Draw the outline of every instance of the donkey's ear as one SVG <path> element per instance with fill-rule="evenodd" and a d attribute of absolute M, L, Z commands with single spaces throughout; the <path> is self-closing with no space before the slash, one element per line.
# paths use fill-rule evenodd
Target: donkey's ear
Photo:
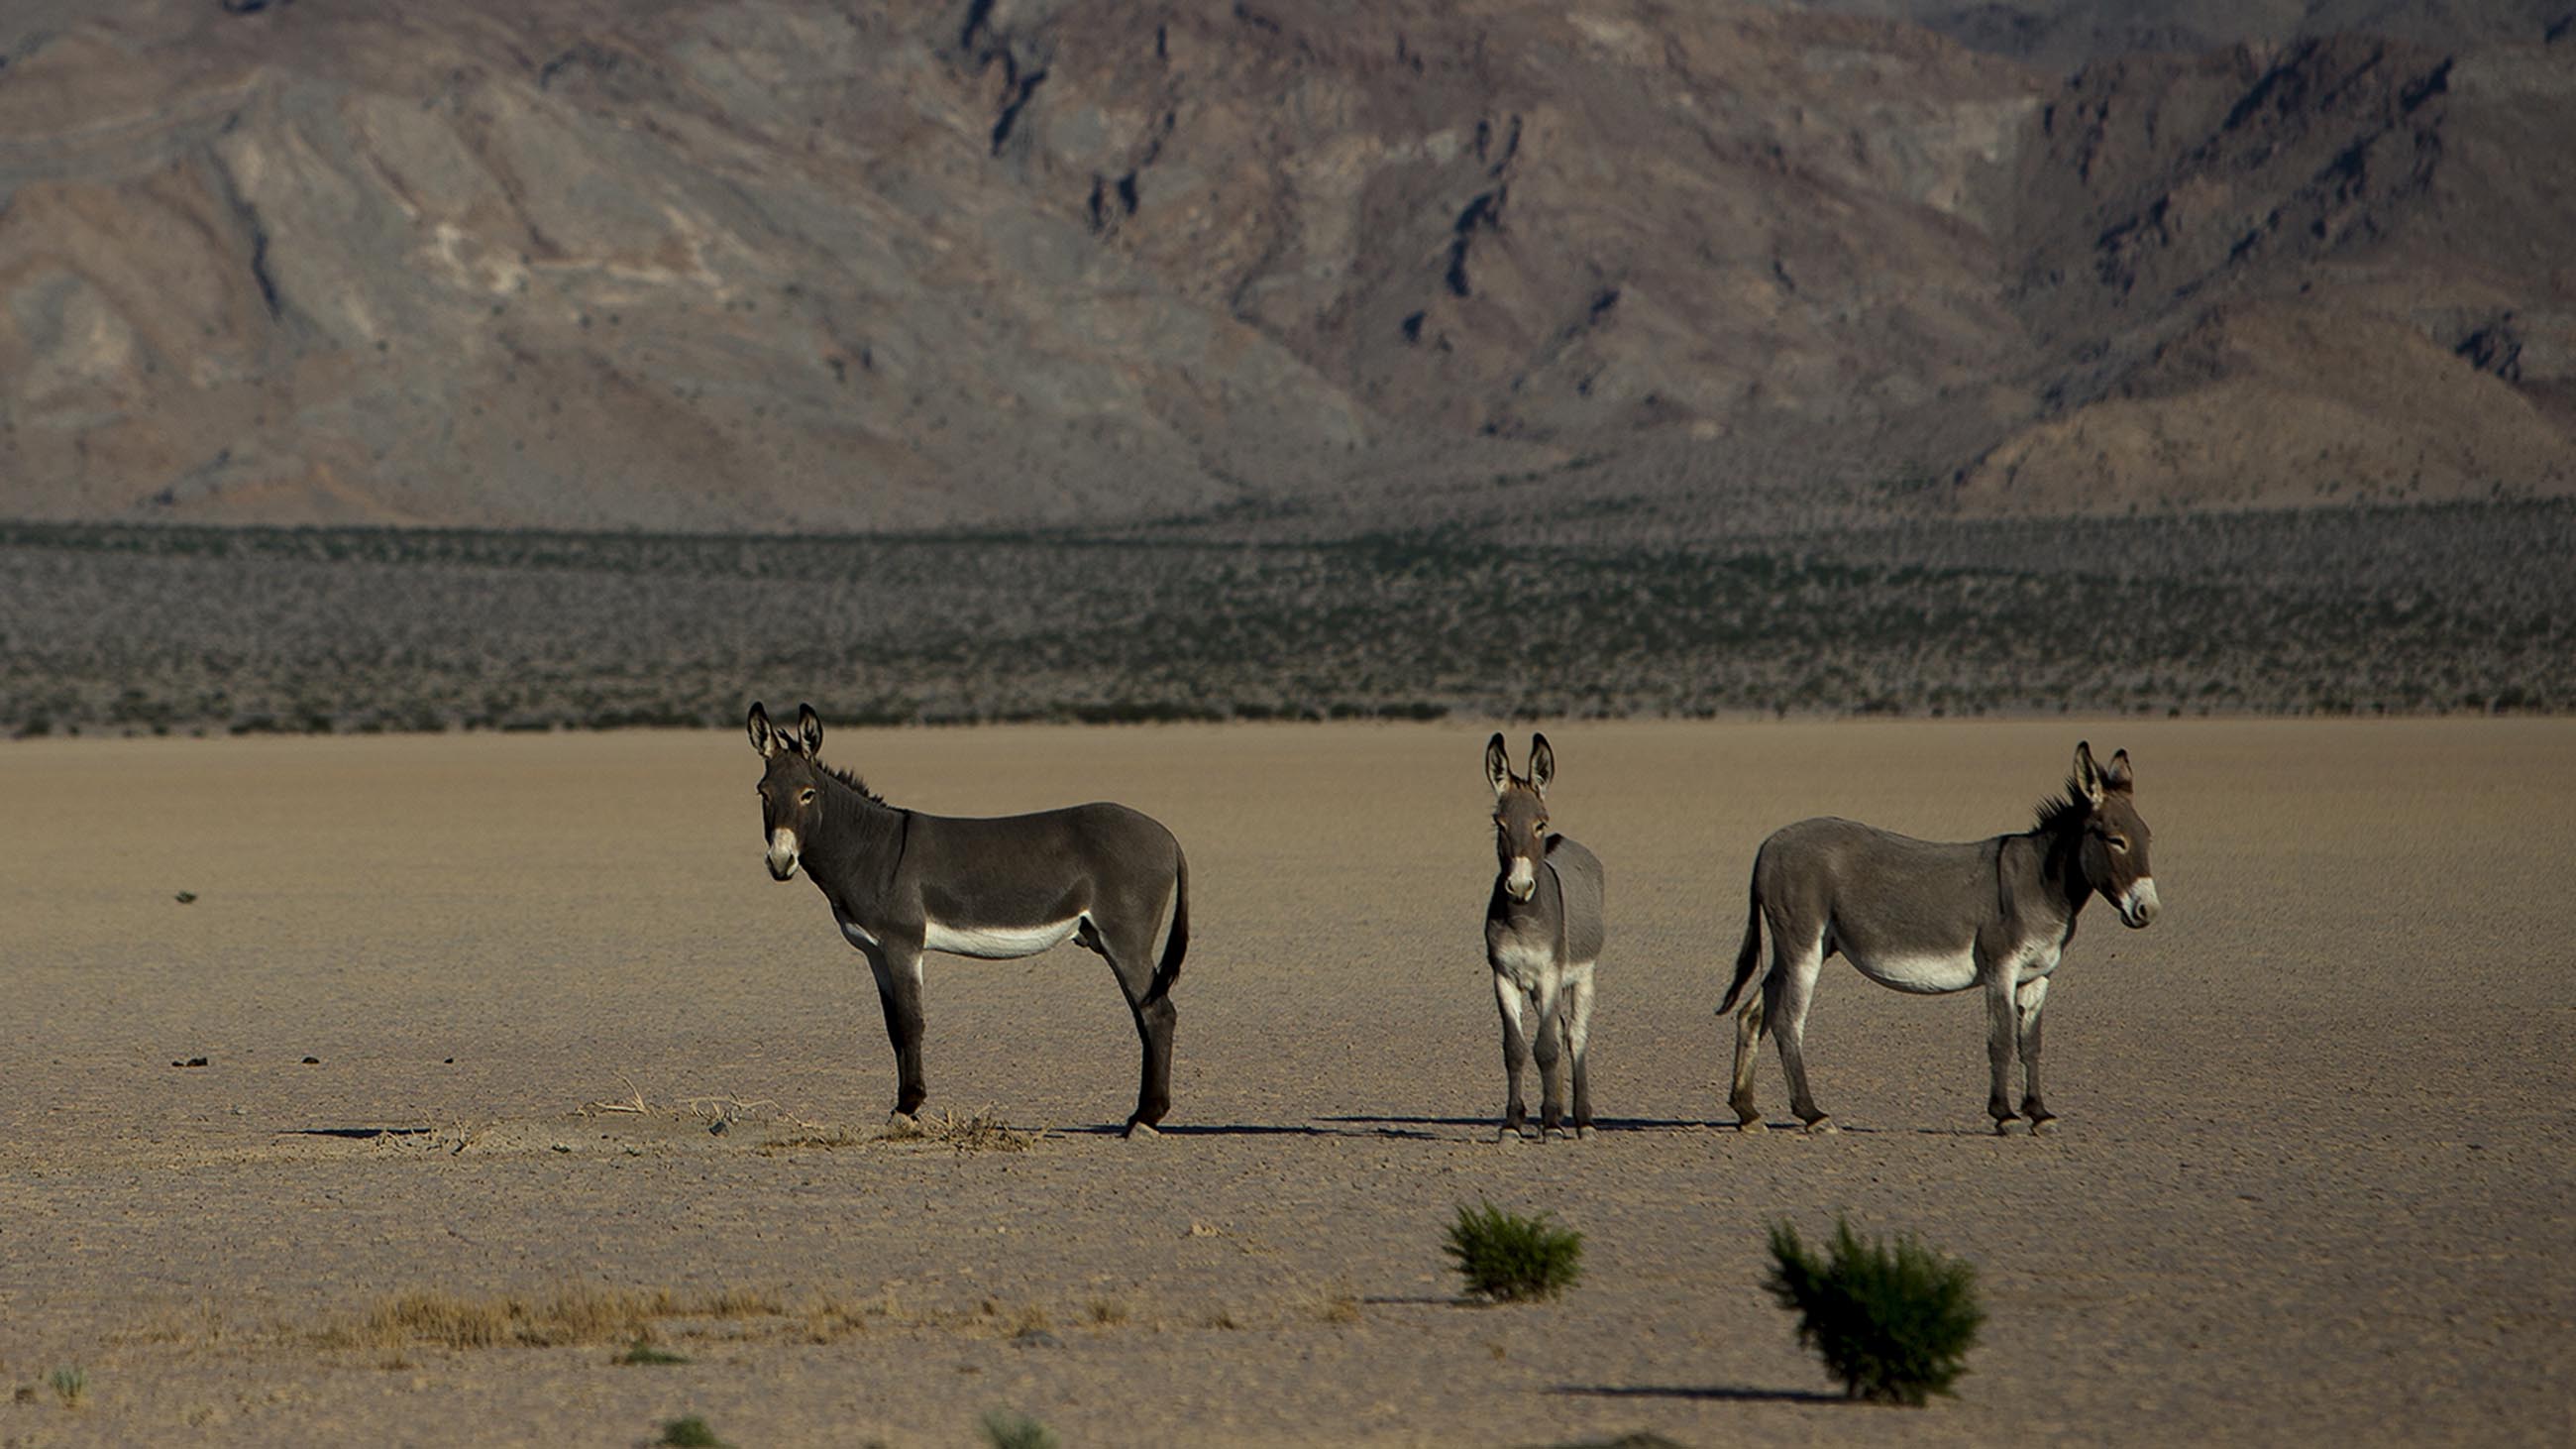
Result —
<path fill-rule="evenodd" d="M 1530 779 L 1536 791 L 1544 798 L 1554 773 L 1553 750 L 1543 734 L 1534 733 L 1530 753 Z"/>
<path fill-rule="evenodd" d="M 802 753 L 809 758 L 817 757 L 822 739 L 823 729 L 819 717 L 809 704 L 800 703 L 798 723 L 798 743 Z"/>
<path fill-rule="evenodd" d="M 785 748 L 786 741 L 783 735 L 774 730 L 761 702 L 754 702 L 749 711 L 747 719 L 747 730 L 752 747 L 765 759 L 773 757 Z"/>
<path fill-rule="evenodd" d="M 2134 772 L 2124 748 L 2123 749 L 2114 754 L 2103 775 L 2103 785 L 2110 792 L 2126 794 L 2133 793 L 2134 783 Z"/>
<path fill-rule="evenodd" d="M 1486 748 L 1484 757 L 1485 769 L 1491 787 L 1498 796 L 1503 793 L 1510 779 L 1508 756 L 1504 736 L 1497 731 L 1491 738 Z"/>
<path fill-rule="evenodd" d="M 2103 802 L 2105 791 L 2105 782 L 2090 752 L 2088 742 L 2079 741 L 2073 768 L 2073 783 L 2090 804 L 2097 806 Z"/>

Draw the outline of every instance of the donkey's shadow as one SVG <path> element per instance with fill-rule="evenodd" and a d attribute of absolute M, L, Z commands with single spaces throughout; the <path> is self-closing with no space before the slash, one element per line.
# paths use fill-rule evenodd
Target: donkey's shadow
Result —
<path fill-rule="evenodd" d="M 1673 1399 L 1707 1402 L 1771 1403 L 1839 1405 L 1851 1402 L 1845 1395 L 1817 1390 L 1752 1388 L 1743 1386 L 1567 1385 L 1559 1385 L 1544 1391 L 1550 1395 L 1618 1399 Z"/>
<path fill-rule="evenodd" d="M 1206 1124 L 1165 1122 L 1156 1129 L 1159 1135 L 1179 1137 L 1301 1137 L 1322 1139 L 1441 1140 L 1439 1134 L 1389 1125 L 1367 1130 L 1348 1130 L 1304 1124 L 1224 1123 Z M 1123 1129 L 1112 1124 L 1051 1129 L 1061 1136 L 1120 1136 Z M 1326 1118 L 1319 1121 L 1360 1123 L 1396 1122 L 1404 1119 L 1347 1118 Z"/>
<path fill-rule="evenodd" d="M 1385 1124 L 1377 1135 L 1436 1139 L 1440 1134 L 1424 1132 L 1398 1132 L 1386 1129 L 1393 1127 L 1439 1127 L 1491 1131 L 1497 1127 L 1499 1119 L 1495 1116 L 1455 1117 L 1366 1115 L 1320 1116 L 1320 1122 L 1347 1124 Z M 1670 1119 L 1598 1117 L 1592 1125 L 1602 1131 L 1691 1131 L 1709 1128 L 1711 1123 L 1703 1119 Z"/>

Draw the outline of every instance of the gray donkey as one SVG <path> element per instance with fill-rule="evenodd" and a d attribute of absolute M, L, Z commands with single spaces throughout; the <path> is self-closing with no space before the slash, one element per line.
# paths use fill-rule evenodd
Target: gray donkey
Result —
<path fill-rule="evenodd" d="M 1563 1132 L 1560 1057 L 1571 1058 L 1574 1131 L 1587 1138 L 1593 1131 L 1587 1067 L 1589 1022 L 1594 996 L 1594 970 L 1604 941 L 1602 865 L 1589 849 L 1562 835 L 1549 835 L 1545 796 L 1555 771 L 1552 749 L 1543 735 L 1533 734 L 1528 778 L 1511 775 L 1504 737 L 1497 732 L 1485 750 L 1486 775 L 1497 797 L 1494 818 L 1499 871 L 1486 913 L 1485 940 L 1501 1022 L 1509 1094 L 1498 1138 L 1527 1133 L 1522 1073 L 1534 1050 L 1541 1078 L 1541 1141 L 1549 1131 Z"/>
<path fill-rule="evenodd" d="M 1928 843 L 1841 818 L 1815 818 L 1784 827 L 1762 843 L 1751 877 L 1751 908 L 1731 985 L 1717 1014 L 1731 1011 L 1760 966 L 1760 935 L 1767 921 L 1773 945 L 1770 969 L 1738 1018 L 1731 1104 L 1744 1132 L 1766 1130 L 1751 1088 L 1764 1031 L 1776 1032 L 1795 1114 L 1811 1132 L 1835 1130 L 1809 1090 L 1802 1031 L 1823 960 L 1840 951 L 1868 978 L 1902 992 L 1940 995 L 1982 987 L 1988 1007 L 1989 1111 L 2000 1134 L 2016 1116 L 2008 1091 L 2016 1047 L 2027 1080 L 2020 1110 L 2036 1133 L 2053 1118 L 2040 1096 L 2041 1012 L 2050 979 L 2087 900 L 2098 892 L 2132 929 L 2148 926 L 2161 908 L 2149 861 L 2150 830 L 2134 806 L 2134 774 L 2123 750 L 2102 770 L 2080 741 L 2066 793 L 2041 805 L 2033 830 L 1968 843 Z"/>
<path fill-rule="evenodd" d="M 1000 818 L 945 818 L 890 806 L 854 776 L 819 764 L 822 723 L 810 707 L 801 706 L 795 735 L 774 728 L 757 702 L 747 717 L 751 743 L 766 763 L 760 793 L 769 872 L 782 883 L 803 867 L 826 896 L 841 931 L 871 964 L 898 1066 L 897 1116 L 910 1117 L 926 1097 L 921 1059 L 923 955 L 926 950 L 991 960 L 1030 956 L 1069 939 L 1107 959 L 1125 995 L 1142 1043 L 1142 1081 L 1125 1133 L 1149 1135 L 1170 1106 L 1170 1062 L 1176 1010 L 1169 997 L 1188 943 L 1187 864 L 1175 837 L 1157 821 L 1125 806 L 1102 803 Z M 1167 905 L 1171 919 L 1159 962 L 1151 951 Z"/>

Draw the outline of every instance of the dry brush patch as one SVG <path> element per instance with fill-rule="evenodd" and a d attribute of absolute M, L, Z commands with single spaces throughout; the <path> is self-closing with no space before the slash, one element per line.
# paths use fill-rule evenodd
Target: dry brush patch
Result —
<path fill-rule="evenodd" d="M 770 1098 L 748 1099 L 723 1094 L 680 1097 L 668 1105 L 655 1105 L 631 1079 L 623 1079 L 628 1090 L 625 1096 L 588 1102 L 576 1110 L 580 1117 L 616 1117 L 693 1123 L 720 1137 L 739 1124 L 762 1123 L 771 1129 L 752 1150 L 759 1156 L 776 1157 L 803 1151 L 829 1151 L 887 1145 L 943 1146 L 958 1152 L 1026 1152 L 1048 1136 L 1047 1130 L 1010 1127 L 993 1104 L 963 1115 L 948 1111 L 893 1118 L 882 1128 L 870 1133 L 797 1115 Z"/>
<path fill-rule="evenodd" d="M 764 1156 L 776 1156 L 804 1150 L 825 1151 L 892 1144 L 942 1146 L 957 1152 L 1028 1152 L 1048 1135 L 1044 1129 L 1015 1129 L 1002 1120 L 997 1109 L 989 1105 L 963 1117 L 948 1111 L 895 1120 L 874 1134 L 862 1134 L 846 1127 L 809 1123 L 799 1124 L 797 1129 L 765 1140 L 754 1150 Z"/>
<path fill-rule="evenodd" d="M 722 1289 L 688 1295 L 668 1288 L 632 1289 L 567 1286 L 540 1295 L 470 1295 L 435 1289 L 412 1290 L 384 1299 L 357 1315 L 312 1332 L 313 1344 L 329 1349 L 396 1350 L 422 1346 L 451 1349 L 555 1346 L 650 1340 L 660 1325 L 676 1321 L 788 1320 L 792 1313 L 782 1296 L 761 1290 Z"/>
<path fill-rule="evenodd" d="M 1047 535 L 919 538 L 738 539 L 0 524 L 0 734 L 224 733 L 735 725 L 746 657 L 785 677 L 871 681 L 814 697 L 833 723 L 1431 718 L 1457 713 L 1591 717 L 1719 713 L 2412 713 L 2576 708 L 2576 502 L 2101 520 L 1916 521 L 1683 546 L 1498 540 L 1459 527 L 1298 544 Z M 784 639 L 769 624 L 788 615 L 813 622 Z"/>

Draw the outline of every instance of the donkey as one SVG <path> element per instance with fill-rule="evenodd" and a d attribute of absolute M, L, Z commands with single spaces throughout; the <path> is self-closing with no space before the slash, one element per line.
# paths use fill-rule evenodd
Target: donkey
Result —
<path fill-rule="evenodd" d="M 1170 1063 L 1176 1009 L 1169 997 L 1188 943 L 1188 865 L 1177 841 L 1162 824 L 1130 808 L 1106 802 L 1000 818 L 942 818 L 889 805 L 855 776 L 819 763 L 822 724 L 810 706 L 801 706 L 795 735 L 773 728 L 760 703 L 748 715 L 749 739 L 766 764 L 759 792 L 769 873 L 783 883 L 803 867 L 827 898 L 842 933 L 871 966 L 898 1066 L 897 1120 L 911 1118 L 925 1098 L 921 1050 L 924 951 L 995 960 L 1027 957 L 1070 939 L 1107 959 L 1126 997 L 1143 1046 L 1139 1098 L 1122 1134 L 1151 1136 L 1170 1106 Z M 1171 920 L 1159 962 L 1151 950 L 1167 904 Z"/>
<path fill-rule="evenodd" d="M 1545 796 L 1555 771 L 1552 749 L 1543 735 L 1533 734 L 1527 778 L 1511 774 L 1504 736 L 1496 732 L 1485 750 L 1485 768 L 1496 799 L 1494 818 L 1499 869 L 1484 921 L 1486 951 L 1501 1019 L 1508 1097 L 1498 1138 L 1527 1133 L 1522 1073 L 1534 1050 L 1541 1078 L 1541 1138 L 1564 1131 L 1560 1058 L 1571 1058 L 1574 1131 L 1579 1138 L 1594 1134 L 1587 1068 L 1589 1022 L 1594 996 L 1594 969 L 1604 941 L 1602 864 L 1590 850 L 1563 835 L 1549 835 Z"/>
<path fill-rule="evenodd" d="M 1928 843 L 1844 819 L 1816 818 L 1783 827 L 1761 845 L 1751 877 L 1751 907 L 1732 982 L 1717 1014 L 1729 1012 L 1756 974 L 1765 922 L 1773 943 L 1770 969 L 1738 1017 L 1731 1103 L 1743 1132 L 1766 1130 L 1751 1090 L 1761 1037 L 1775 1030 L 1795 1114 L 1810 1132 L 1836 1130 L 1809 1091 L 1802 1030 L 1823 960 L 1839 951 L 1870 980 L 1909 994 L 1947 994 L 1982 987 L 1988 1007 L 1989 1111 L 2000 1135 L 2016 1116 L 2008 1091 L 2016 1047 L 2026 1077 L 2020 1111 L 2037 1133 L 2053 1118 L 2041 1096 L 2041 1014 L 2050 979 L 2089 896 L 2099 893 L 2133 930 L 2151 924 L 2161 908 L 2149 861 L 2150 831 L 2134 805 L 2134 775 L 2124 749 L 2102 770 L 2080 741 L 2065 794 L 2041 804 L 2033 830 L 1967 843 Z"/>

